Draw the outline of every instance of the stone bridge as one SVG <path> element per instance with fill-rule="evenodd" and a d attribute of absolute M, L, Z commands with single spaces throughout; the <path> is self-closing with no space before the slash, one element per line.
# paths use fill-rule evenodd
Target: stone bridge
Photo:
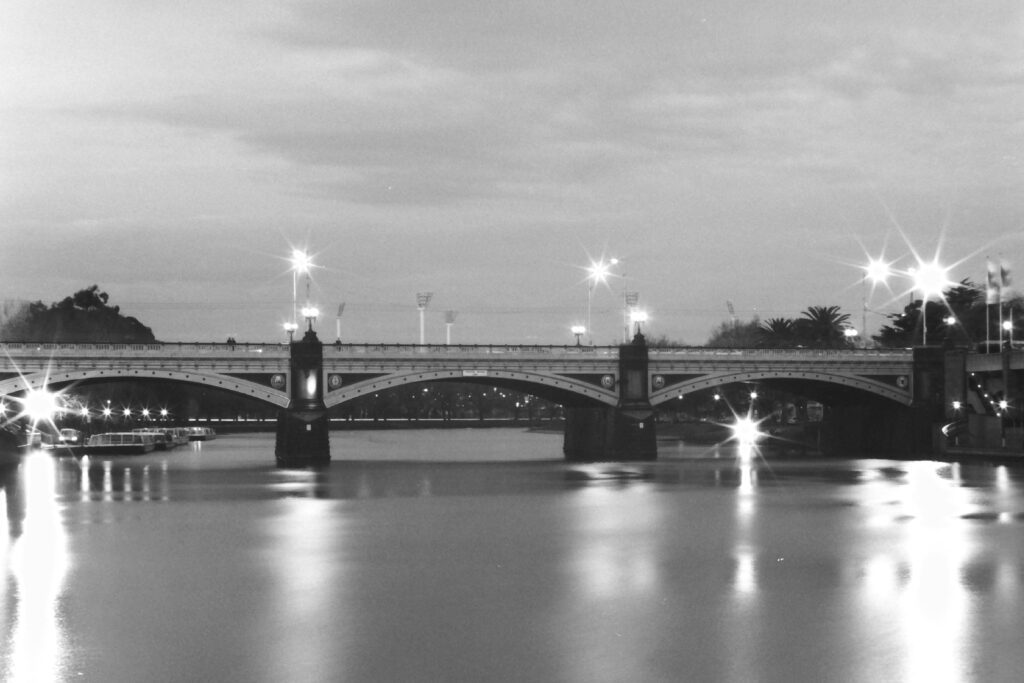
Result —
<path fill-rule="evenodd" d="M 615 406 L 620 398 L 619 347 L 480 345 L 324 344 L 322 372 L 325 405 L 329 408 L 362 396 L 412 383 L 446 380 L 513 385 L 539 395 L 555 396 L 573 402 L 588 402 Z M 0 395 L 93 380 L 126 379 L 162 379 L 204 385 L 243 395 L 281 407 L 289 405 L 290 349 L 288 344 L 159 343 L 149 344 L 50 344 L 0 343 Z M 908 405 L 914 401 L 913 355 L 910 350 L 733 349 L 688 347 L 684 348 L 648 348 L 647 378 L 649 402 L 654 406 L 685 394 L 730 383 L 776 380 L 810 382 L 848 388 Z"/>

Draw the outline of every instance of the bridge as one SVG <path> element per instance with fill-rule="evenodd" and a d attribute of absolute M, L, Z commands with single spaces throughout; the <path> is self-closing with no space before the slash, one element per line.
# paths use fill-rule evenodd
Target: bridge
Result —
<path fill-rule="evenodd" d="M 835 424 L 847 426 L 835 439 L 868 446 L 863 433 L 904 432 L 922 434 L 921 420 L 935 422 L 949 417 L 954 400 L 991 414 L 983 399 L 993 381 L 1009 394 L 1011 381 L 1024 366 L 1024 352 L 987 355 L 930 347 L 911 349 L 741 349 L 698 347 L 648 347 L 642 341 L 616 346 L 321 344 L 311 329 L 301 341 L 289 343 L 150 343 L 144 344 L 0 343 L 0 396 L 18 395 L 31 390 L 118 379 L 175 381 L 214 388 L 260 401 L 280 409 L 282 416 L 305 416 L 295 428 L 302 433 L 317 431 L 312 425 L 324 423 L 322 444 L 326 443 L 326 411 L 360 397 L 415 383 L 457 381 L 512 388 L 563 404 L 567 416 L 566 453 L 569 458 L 627 459 L 634 450 L 650 456 L 655 428 L 650 418 L 656 406 L 692 393 L 736 383 L 759 383 L 820 400 L 836 413 Z M 969 377 L 988 376 L 987 387 L 970 386 Z M 893 447 L 893 436 L 877 448 Z M 636 438 L 648 445 L 637 449 Z"/>
<path fill-rule="evenodd" d="M 326 410 L 357 398 L 409 384 L 442 381 L 459 381 L 514 388 L 559 402 L 576 415 L 611 410 L 598 424 L 588 417 L 579 431 L 608 430 L 606 423 L 624 410 L 642 423 L 654 407 L 687 394 L 739 382 L 768 382 L 809 391 L 844 391 L 906 407 L 914 404 L 914 354 L 908 350 L 728 349 L 696 347 L 676 348 L 642 348 L 642 362 L 625 368 L 624 358 L 635 345 L 607 346 L 324 344 L 307 339 L 293 344 L 211 343 L 86 344 L 78 343 L 0 343 L 0 396 L 85 382 L 122 379 L 175 381 L 210 387 L 255 399 L 287 411 L 304 392 L 310 408 Z M 308 347 L 318 356 L 308 368 L 296 367 L 297 352 Z M 608 449 L 586 438 L 577 449 Z M 634 395 L 625 396 L 631 374 Z"/>
<path fill-rule="evenodd" d="M 408 384 L 448 380 L 515 386 L 528 392 L 576 403 L 581 401 L 614 406 L 619 402 L 619 347 L 489 345 L 324 344 L 322 367 L 325 405 L 329 408 L 359 397 Z M 290 401 L 290 348 L 288 344 L 157 343 L 143 344 L 5 343 L 0 345 L 0 396 L 87 381 L 118 379 L 160 379 L 203 385 L 247 396 L 284 409 Z M 648 349 L 649 401 L 653 407 L 682 395 L 731 383 L 776 380 L 814 382 L 850 388 L 907 405 L 913 403 L 913 352 L 904 350 L 733 349 L 688 347 Z"/>

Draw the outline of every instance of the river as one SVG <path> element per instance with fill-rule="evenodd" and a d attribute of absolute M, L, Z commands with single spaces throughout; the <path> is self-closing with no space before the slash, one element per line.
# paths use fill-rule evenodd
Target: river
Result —
<path fill-rule="evenodd" d="M 2 489 L 9 518 L 0 518 L 0 673 L 5 681 L 159 682 L 164 681 L 533 681 L 579 683 L 637 681 L 1011 681 L 1024 672 L 1024 465 L 768 456 L 730 446 L 714 449 L 664 444 L 658 463 L 574 465 L 561 462 L 561 436 L 512 429 L 336 432 L 330 436 L 334 461 L 326 471 L 276 469 L 272 435 L 238 435 L 145 456 L 80 459 L 32 452 Z"/>

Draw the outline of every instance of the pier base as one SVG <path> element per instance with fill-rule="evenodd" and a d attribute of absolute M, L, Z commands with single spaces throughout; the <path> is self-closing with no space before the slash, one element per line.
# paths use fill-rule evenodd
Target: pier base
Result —
<path fill-rule="evenodd" d="M 290 467 L 320 466 L 329 464 L 331 458 L 329 444 L 329 424 L 326 411 L 283 410 L 278 413 L 275 452 L 277 466 Z"/>
<path fill-rule="evenodd" d="M 566 462 L 641 461 L 652 461 L 657 459 L 657 449 L 656 432 L 653 411 L 645 417 L 639 417 L 610 406 L 565 407 L 566 416 L 563 449 Z"/>

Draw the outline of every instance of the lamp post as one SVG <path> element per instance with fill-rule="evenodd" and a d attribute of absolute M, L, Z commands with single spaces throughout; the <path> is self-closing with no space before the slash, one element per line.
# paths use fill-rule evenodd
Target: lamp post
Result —
<path fill-rule="evenodd" d="M 635 325 L 635 334 L 639 336 L 642 334 L 642 324 L 648 321 L 648 316 L 646 312 L 641 310 L 633 310 L 630 315 L 631 322 Z"/>
<path fill-rule="evenodd" d="M 618 261 L 614 259 L 607 263 L 603 260 L 591 264 L 587 269 L 588 274 L 587 279 L 588 283 L 587 292 L 587 315 L 586 326 L 590 345 L 593 346 L 592 322 L 592 298 L 594 289 L 597 283 L 606 281 L 609 274 L 609 267 Z"/>
<path fill-rule="evenodd" d="M 573 325 L 571 328 L 571 334 L 575 335 L 576 341 L 576 346 L 581 346 L 580 340 L 582 335 L 586 333 L 586 327 L 579 325 Z"/>
<path fill-rule="evenodd" d="M 307 275 L 307 300 L 309 295 L 309 273 L 312 266 L 311 258 L 305 251 L 298 249 L 294 249 L 290 260 L 292 265 L 293 285 L 293 300 L 292 323 L 297 325 L 297 315 L 298 311 L 297 300 L 297 282 L 299 273 Z"/>
<path fill-rule="evenodd" d="M 419 345 L 425 345 L 425 311 L 432 297 L 432 292 L 419 292 L 417 295 L 417 306 L 419 313 Z"/>
<path fill-rule="evenodd" d="M 864 271 L 862 293 L 862 323 L 861 330 L 866 332 L 867 328 L 867 315 L 869 308 L 869 293 L 868 286 L 869 280 L 871 285 L 871 290 L 879 284 L 887 284 L 888 279 L 892 273 L 891 263 L 879 258 L 873 258 L 863 267 Z"/>
<path fill-rule="evenodd" d="M 307 323 L 309 332 L 313 332 L 313 325 L 320 313 L 319 309 L 314 306 L 308 305 L 302 308 L 301 312 Z"/>
<path fill-rule="evenodd" d="M 288 336 L 289 343 L 292 343 L 293 341 L 294 334 L 297 329 L 297 323 L 293 322 L 287 322 L 282 326 Z"/>
<path fill-rule="evenodd" d="M 919 262 L 917 267 L 911 268 L 908 272 L 913 280 L 913 287 L 921 292 L 922 296 L 921 318 L 922 322 L 922 344 L 927 346 L 927 305 L 929 298 L 932 294 L 941 294 L 943 288 L 948 282 L 947 272 L 948 268 L 940 265 L 936 260 L 927 263 Z"/>
<path fill-rule="evenodd" d="M 345 302 L 341 302 L 338 306 L 338 316 L 336 320 L 336 326 L 335 331 L 337 334 L 337 339 L 335 343 L 340 344 L 341 342 L 341 314 L 345 312 Z"/>

